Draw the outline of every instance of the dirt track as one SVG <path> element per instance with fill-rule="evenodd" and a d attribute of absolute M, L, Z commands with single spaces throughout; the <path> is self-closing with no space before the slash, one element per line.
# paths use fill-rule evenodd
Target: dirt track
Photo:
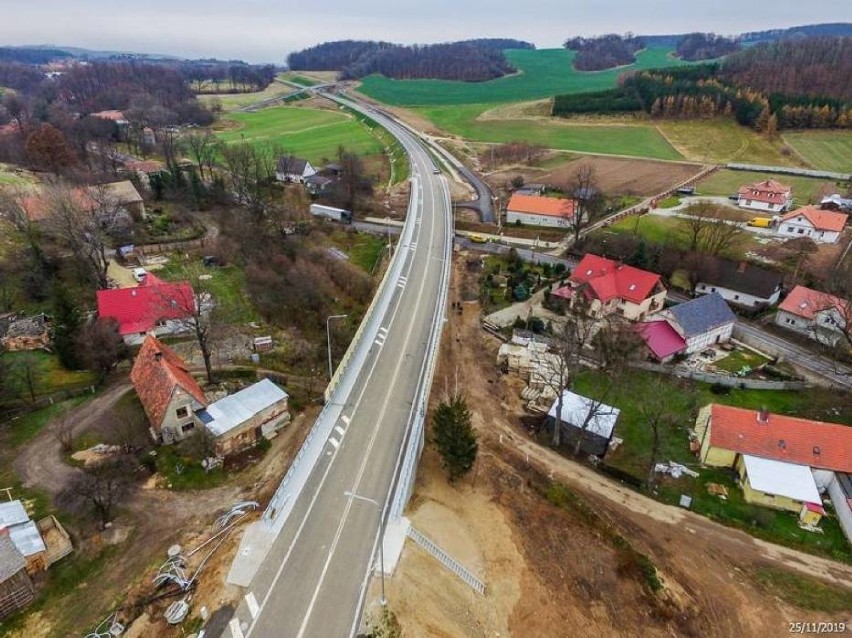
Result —
<path fill-rule="evenodd" d="M 788 632 L 788 621 L 829 620 L 828 615 L 797 610 L 770 595 L 752 580 L 750 573 L 763 564 L 787 568 L 840 585 L 852 583 L 852 567 L 766 543 L 692 513 L 654 501 L 530 441 L 517 425 L 520 405 L 516 390 L 492 367 L 498 345 L 479 328 L 479 304 L 468 303 L 461 316 L 453 314 L 447 326 L 435 387 L 439 389 L 454 378 L 462 380 L 480 437 L 480 456 L 473 474 L 449 487 L 430 446 L 424 453 L 409 515 L 414 525 L 487 581 L 488 592 L 481 598 L 410 542 L 392 582 L 389 598 L 407 633 L 414 636 L 566 636 L 582 631 L 606 635 L 772 636 Z M 649 597 L 637 581 L 622 573 L 623 558 L 605 542 L 600 528 L 585 522 L 583 515 L 550 505 L 531 486 L 544 475 L 565 483 L 602 520 L 653 561 L 666 587 L 661 598 Z M 455 269 L 451 301 L 457 300 L 460 270 Z"/>

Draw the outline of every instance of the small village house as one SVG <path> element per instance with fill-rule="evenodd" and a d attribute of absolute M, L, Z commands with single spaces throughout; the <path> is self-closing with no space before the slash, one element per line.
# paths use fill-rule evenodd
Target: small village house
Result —
<path fill-rule="evenodd" d="M 742 208 L 763 212 L 778 213 L 788 210 L 792 203 L 792 191 L 791 187 L 771 179 L 767 179 L 756 183 L 742 186 L 738 191 L 737 205 Z"/>
<path fill-rule="evenodd" d="M 779 305 L 775 318 L 775 323 L 783 328 L 804 334 L 814 340 L 832 347 L 842 338 L 852 335 L 852 302 L 802 286 L 796 286 Z"/>
<path fill-rule="evenodd" d="M 700 410 L 696 423 L 695 434 L 700 460 L 704 465 L 736 469 L 746 502 L 798 513 L 802 524 L 813 526 L 818 523 L 823 512 L 819 491 L 831 483 L 831 473 L 852 473 L 852 429 L 847 426 L 728 406 L 709 404 Z"/>
<path fill-rule="evenodd" d="M 559 399 L 555 399 L 548 413 L 546 425 L 550 432 L 555 427 L 557 412 L 561 415 L 562 440 L 565 445 L 574 446 L 582 436 L 580 451 L 586 454 L 603 457 L 608 449 L 620 411 L 619 409 L 574 393 L 565 389 L 562 394 L 562 408 L 559 412 Z"/>
<path fill-rule="evenodd" d="M 205 394 L 181 358 L 172 350 L 162 343 L 154 335 L 147 335 L 134 361 L 130 377 L 148 418 L 150 435 L 157 442 L 168 444 L 179 441 L 195 433 L 197 425 L 195 412 L 207 406 L 208 402 Z"/>
<path fill-rule="evenodd" d="M 294 183 L 304 183 L 307 178 L 317 174 L 317 169 L 311 165 L 309 161 L 305 159 L 287 155 L 279 158 L 276 165 L 275 175 L 277 180 L 281 182 Z"/>
<path fill-rule="evenodd" d="M 736 316 L 721 296 L 716 292 L 674 306 L 649 317 L 647 322 L 640 325 L 640 333 L 655 357 L 661 361 L 666 361 L 678 354 L 689 355 L 716 344 L 725 343 L 730 340 L 736 320 Z"/>
<path fill-rule="evenodd" d="M 55 517 L 49 516 L 36 522 L 31 520 L 21 500 L 12 500 L 7 502 L 0 502 L 0 527 L 6 528 L 12 541 L 25 560 L 27 574 L 33 574 L 46 570 L 54 563 L 71 552 L 73 548 L 68 534 Z"/>
<path fill-rule="evenodd" d="M 118 110 L 107 110 L 91 113 L 88 116 L 95 118 L 114 122 L 117 126 L 121 127 L 126 126 L 129 122 L 125 117 L 122 111 Z"/>
<path fill-rule="evenodd" d="M 638 320 L 662 308 L 666 298 L 666 289 L 662 284 L 660 275 L 630 266 L 589 253 L 585 255 L 570 276 L 567 285 L 552 291 L 551 296 L 565 300 L 574 308 L 580 294 L 588 304 L 590 316 L 602 317 L 617 313 L 629 320 Z"/>
<path fill-rule="evenodd" d="M 570 199 L 523 195 L 514 193 L 507 204 L 506 214 L 507 224 L 520 224 L 534 226 L 564 228 L 570 227 L 575 211 L 575 201 Z"/>
<path fill-rule="evenodd" d="M 288 394 L 270 380 L 264 379 L 246 388 L 219 400 L 198 411 L 197 415 L 207 432 L 213 437 L 216 456 L 225 457 L 254 446 L 264 437 L 269 438 L 290 420 L 288 409 Z"/>
<path fill-rule="evenodd" d="M 820 208 L 824 210 L 839 211 L 841 212 L 852 213 L 852 198 L 844 197 L 836 193 L 835 194 L 822 198 L 820 202 Z"/>
<path fill-rule="evenodd" d="M 840 525 L 849 543 L 852 544 L 852 474 L 836 472 L 828 483 L 826 490 L 830 498 Z"/>
<path fill-rule="evenodd" d="M 35 598 L 35 590 L 34 585 L 26 569 L 27 562 L 12 540 L 8 528 L 0 526 L 0 619 L 4 618 L 29 604 Z"/>
<path fill-rule="evenodd" d="M 146 216 L 143 198 L 129 179 L 122 181 L 72 189 L 71 194 L 75 204 L 83 210 L 94 212 L 123 212 L 136 221 L 143 220 Z M 50 215 L 50 201 L 38 191 L 22 199 L 21 207 L 31 221 L 42 221 Z"/>
<path fill-rule="evenodd" d="M 143 342 L 147 334 L 151 333 L 157 336 L 182 334 L 189 330 L 188 324 L 196 313 L 196 297 L 191 285 L 187 282 L 170 283 L 164 282 L 149 272 L 138 287 L 98 290 L 97 295 L 98 316 L 103 317 L 111 317 L 117 320 L 120 334 L 128 345 L 137 345 Z"/>
<path fill-rule="evenodd" d="M 777 303 L 780 297 L 783 277 L 777 272 L 742 261 L 737 262 L 703 254 L 694 293 L 702 295 L 717 293 L 730 304 L 748 309 L 760 308 Z"/>
<path fill-rule="evenodd" d="M 830 244 L 837 243 L 843 231 L 849 216 L 845 213 L 836 212 L 829 210 L 823 210 L 814 206 L 806 206 L 787 213 L 781 217 L 777 230 L 778 235 L 786 239 L 801 237 L 807 237 L 817 243 L 825 243 Z"/>

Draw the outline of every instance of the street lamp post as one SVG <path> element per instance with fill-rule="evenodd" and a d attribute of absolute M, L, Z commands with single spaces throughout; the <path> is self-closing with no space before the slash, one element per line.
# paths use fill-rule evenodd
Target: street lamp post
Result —
<path fill-rule="evenodd" d="M 382 506 L 375 500 L 371 498 L 362 496 L 349 491 L 343 493 L 350 498 L 370 503 L 376 506 L 379 516 L 379 522 L 380 536 L 379 540 L 380 558 L 381 594 L 380 604 L 383 607 L 387 605 L 387 601 L 385 593 L 385 583 L 384 574 L 385 576 L 384 563 L 383 546 L 385 533 L 384 520 Z"/>
<path fill-rule="evenodd" d="M 338 319 L 345 318 L 349 315 L 346 314 L 341 314 L 337 315 L 332 315 L 326 318 L 327 336 L 328 362 L 329 374 L 329 383 L 331 380 L 333 375 L 332 362 L 331 341 L 330 338 L 330 321 L 334 319 Z"/>

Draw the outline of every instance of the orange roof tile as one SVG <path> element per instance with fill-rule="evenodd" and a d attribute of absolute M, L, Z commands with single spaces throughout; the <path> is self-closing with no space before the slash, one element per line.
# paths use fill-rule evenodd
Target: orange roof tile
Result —
<path fill-rule="evenodd" d="M 567 199 L 513 194 L 507 206 L 507 210 L 512 212 L 569 218 L 573 217 L 575 209 L 575 204 L 574 200 Z"/>
<path fill-rule="evenodd" d="M 738 194 L 743 197 L 757 201 L 777 204 L 781 204 L 785 203 L 791 191 L 791 187 L 770 179 L 752 184 L 743 186 L 738 190 Z"/>
<path fill-rule="evenodd" d="M 779 306 L 779 310 L 783 310 L 789 313 L 808 319 L 813 319 L 816 313 L 820 311 L 835 308 L 839 310 L 843 316 L 852 312 L 852 303 L 831 295 L 802 286 L 796 286 L 787 296 Z"/>
<path fill-rule="evenodd" d="M 715 404 L 711 404 L 710 439 L 711 446 L 760 457 L 848 473 L 852 471 L 852 427 L 770 413 L 765 423 L 760 421 L 758 411 Z"/>
<path fill-rule="evenodd" d="M 208 403 L 203 391 L 195 379 L 189 372 L 183 360 L 173 351 L 152 335 L 148 335 L 137 355 L 130 376 L 131 380 L 153 428 L 159 430 L 175 389 L 179 389 L 190 395 L 202 406 L 206 406 Z"/>
<path fill-rule="evenodd" d="M 822 210 L 815 206 L 806 206 L 789 212 L 782 216 L 781 221 L 788 221 L 800 215 L 806 218 L 817 230 L 841 232 L 843 229 L 849 216 L 847 214 L 826 210 Z"/>

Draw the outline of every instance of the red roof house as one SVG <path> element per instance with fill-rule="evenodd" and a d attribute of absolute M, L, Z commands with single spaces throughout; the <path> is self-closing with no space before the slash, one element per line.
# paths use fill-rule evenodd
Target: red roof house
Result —
<path fill-rule="evenodd" d="M 189 371 L 184 361 L 173 351 L 152 335 L 147 335 L 135 359 L 130 377 L 149 420 L 151 434 L 155 440 L 170 443 L 181 439 L 194 432 L 197 422 L 196 411 L 208 405 L 204 392 Z"/>
<path fill-rule="evenodd" d="M 825 344 L 834 345 L 843 335 L 852 336 L 852 302 L 826 293 L 800 286 L 796 286 L 779 305 L 775 320 L 776 324 L 786 329 L 797 331 Z"/>
<path fill-rule="evenodd" d="M 819 243 L 835 243 L 844 229 L 849 216 L 848 214 L 828 210 L 824 210 L 816 206 L 805 206 L 789 212 L 782 216 L 777 229 L 778 234 L 785 238 L 807 237 Z"/>
<path fill-rule="evenodd" d="M 575 213 L 576 202 L 570 199 L 513 194 L 507 205 L 507 224 L 517 223 L 538 226 L 567 227 Z"/>
<path fill-rule="evenodd" d="M 147 332 L 152 331 L 159 335 L 180 333 L 186 330 L 185 320 L 193 317 L 196 307 L 196 298 L 192 287 L 188 282 L 167 283 L 148 273 L 141 285 L 137 287 L 102 290 L 97 291 L 98 316 L 115 318 L 119 324 L 119 332 L 129 345 L 141 344 Z"/>
<path fill-rule="evenodd" d="M 661 361 L 666 361 L 676 354 L 685 351 L 687 346 L 686 342 L 667 321 L 651 321 L 639 324 L 638 329 L 641 336 L 655 357 Z"/>
<path fill-rule="evenodd" d="M 792 191 L 791 187 L 771 179 L 767 179 L 753 184 L 742 186 L 738 191 L 737 205 L 741 207 L 756 210 L 774 212 L 780 212 L 788 209 L 792 202 Z"/>
<path fill-rule="evenodd" d="M 702 410 L 698 418 L 696 430 L 701 442 L 701 460 L 709 465 L 733 465 L 726 461 L 738 455 L 747 455 L 799 465 L 847 473 L 852 472 L 852 427 L 848 426 L 753 410 L 715 404 L 711 404 Z"/>
<path fill-rule="evenodd" d="M 663 306 L 666 290 L 662 284 L 660 275 L 630 266 L 592 254 L 586 254 L 571 274 L 567 291 L 561 288 L 552 293 L 558 297 L 574 299 L 578 291 L 591 303 L 590 313 L 601 316 L 618 311 L 627 319 L 639 319 Z"/>

